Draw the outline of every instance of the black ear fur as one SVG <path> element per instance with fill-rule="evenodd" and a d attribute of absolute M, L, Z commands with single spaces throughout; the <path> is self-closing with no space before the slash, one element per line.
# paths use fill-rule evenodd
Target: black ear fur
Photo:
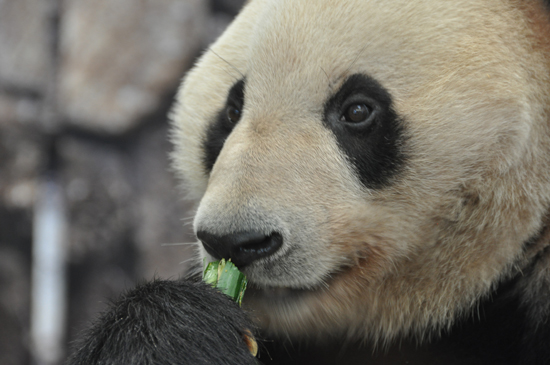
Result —
<path fill-rule="evenodd" d="M 73 346 L 74 353 L 68 360 L 67 365 L 152 364 L 257 364 L 256 360 L 250 353 L 243 339 L 246 330 L 253 331 L 253 326 L 246 314 L 237 304 L 221 293 L 199 280 L 165 281 L 159 280 L 140 285 L 120 297 Z"/>

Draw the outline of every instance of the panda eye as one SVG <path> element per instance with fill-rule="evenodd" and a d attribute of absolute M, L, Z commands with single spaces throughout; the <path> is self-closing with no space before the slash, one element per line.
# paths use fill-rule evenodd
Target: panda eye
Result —
<path fill-rule="evenodd" d="M 230 122 L 234 124 L 235 124 L 240 120 L 241 116 L 241 111 L 239 108 L 229 105 L 226 109 L 226 115 Z"/>
<path fill-rule="evenodd" d="M 354 103 L 349 106 L 344 113 L 340 118 L 340 121 L 350 123 L 356 124 L 364 122 L 370 119 L 373 109 L 363 103 Z"/>

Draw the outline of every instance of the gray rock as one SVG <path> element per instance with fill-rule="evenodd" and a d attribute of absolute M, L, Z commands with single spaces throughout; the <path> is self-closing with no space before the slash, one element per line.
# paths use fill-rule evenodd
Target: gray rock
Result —
<path fill-rule="evenodd" d="M 84 128 L 110 134 L 121 134 L 140 123 L 142 118 L 158 108 L 163 96 L 176 85 L 203 43 L 207 16 L 208 4 L 205 0 L 145 0 L 138 2 L 131 0 L 70 0 L 65 2 L 61 28 L 61 57 L 59 87 L 59 109 L 71 122 Z"/>
<path fill-rule="evenodd" d="M 223 32 L 234 18 L 229 15 L 224 13 L 216 13 L 211 16 L 208 20 L 206 31 L 205 44 L 209 45 L 215 41 Z"/>
<path fill-rule="evenodd" d="M 14 124 L 13 126 L 5 127 L 0 126 L 0 204 L 9 208 L 13 208 L 31 210 L 34 202 L 34 197 L 37 177 L 44 167 L 45 162 L 43 150 L 43 139 L 34 129 Z"/>
<path fill-rule="evenodd" d="M 50 2 L 43 0 L 2 0 L 0 4 L 0 85 L 13 85 L 19 88 L 38 90 L 43 91 L 47 78 L 47 71 L 50 63 L 49 40 L 49 20 Z"/>
<path fill-rule="evenodd" d="M 72 137 L 63 137 L 58 143 L 58 150 L 63 163 L 63 169 L 61 173 L 62 183 L 65 187 L 67 207 L 69 218 L 69 240 L 70 260 L 75 263 L 81 262 L 91 255 L 102 257 L 108 257 L 115 246 L 127 241 L 132 225 L 132 214 L 135 204 L 136 191 L 128 179 L 131 175 L 131 171 L 123 154 L 116 147 L 92 142 Z"/>
<path fill-rule="evenodd" d="M 72 340 L 85 325 L 87 320 L 105 307 L 105 298 L 112 298 L 142 279 L 149 280 L 154 277 L 177 278 L 189 267 L 186 261 L 192 254 L 192 246 L 181 244 L 194 241 L 189 225 L 185 226 L 183 220 L 189 207 L 180 199 L 176 181 L 169 170 L 167 132 L 166 124 L 153 124 L 136 133 L 129 140 L 99 140 L 83 136 L 67 136 L 60 141 L 58 149 L 63 161 L 62 181 L 65 187 L 69 223 L 70 279 L 74 284 L 71 288 L 69 323 L 73 323 L 68 338 Z"/>
<path fill-rule="evenodd" d="M 0 0 L 0 325 L 0 364 L 25 364 L 29 362 L 29 298 L 33 217 L 33 209 L 39 184 L 49 165 L 63 187 L 69 224 L 67 276 L 68 284 L 68 343 L 115 296 L 141 279 L 176 278 L 189 268 L 189 259 L 195 255 L 191 222 L 192 209 L 183 199 L 168 163 L 167 110 L 181 77 L 202 48 L 216 38 L 230 22 L 243 0 L 48 0 Z"/>
<path fill-rule="evenodd" d="M 29 309 L 29 285 L 30 279 L 28 269 L 29 264 L 20 252 L 12 248 L 0 245 L 0 324 L 0 363 L 3 364 L 24 364 L 28 354 L 28 348 L 25 339 L 28 335 Z"/>
<path fill-rule="evenodd" d="M 225 13 L 232 16 L 236 15 L 242 7 L 246 0 L 211 0 L 212 8 L 215 12 L 220 12 Z"/>
<path fill-rule="evenodd" d="M 136 223 L 134 237 L 140 253 L 139 270 L 146 279 L 155 276 L 165 278 L 176 278 L 186 271 L 189 266 L 188 258 L 193 255 L 195 247 L 192 243 L 197 240 L 192 233 L 190 206 L 182 198 L 183 194 L 177 187 L 178 183 L 170 170 L 168 158 L 168 152 L 171 146 L 168 140 L 167 127 L 155 128 L 145 131 L 136 144 L 132 159 L 135 181 L 139 193 L 136 200 L 136 207 L 134 221 Z"/>
<path fill-rule="evenodd" d="M 12 94 L 0 91 L 0 128 L 6 128 L 10 126 L 18 127 L 16 125 L 29 125 L 36 124 L 39 119 L 42 104 L 40 99 L 33 97 L 16 96 Z"/>
<path fill-rule="evenodd" d="M 59 149 L 63 162 L 63 177 L 69 213 L 71 261 L 79 263 L 91 254 L 106 258 L 112 255 L 113 246 L 132 245 L 140 259 L 135 264 L 140 277 L 162 276 L 171 277 L 179 275 L 187 268 L 180 263 L 190 254 L 187 245 L 178 245 L 193 241 L 189 224 L 186 232 L 183 221 L 188 207 L 180 198 L 177 183 L 169 170 L 167 133 L 165 125 L 152 125 L 129 143 L 123 141 L 118 145 L 99 143 L 81 138 L 67 137 L 60 140 Z"/>

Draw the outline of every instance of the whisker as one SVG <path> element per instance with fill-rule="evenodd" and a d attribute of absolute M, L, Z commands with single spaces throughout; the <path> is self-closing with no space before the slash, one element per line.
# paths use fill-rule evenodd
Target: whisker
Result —
<path fill-rule="evenodd" d="M 329 87 L 331 90 L 332 92 L 333 86 L 332 88 L 332 83 L 330 79 L 328 74 L 327 73 L 323 68 L 323 67 L 320 66 L 321 69 L 325 75 L 327 79 Z"/>
<path fill-rule="evenodd" d="M 218 57 L 232 68 L 240 74 L 243 79 L 245 78 L 245 75 L 233 65 L 225 59 L 222 57 L 216 52 L 212 49 L 209 50 Z"/>
<path fill-rule="evenodd" d="M 179 265 L 183 265 L 188 263 L 191 262 L 196 262 L 198 259 L 198 257 L 189 257 L 191 258 L 187 258 L 187 259 L 180 262 L 179 261 Z"/>
<path fill-rule="evenodd" d="M 194 245 L 198 242 L 184 242 L 182 243 L 165 243 L 161 244 L 162 248 L 164 246 L 179 246 L 190 245 Z"/>
<path fill-rule="evenodd" d="M 364 51 L 366 49 L 367 45 L 364 45 L 362 49 L 359 52 L 355 58 L 349 66 L 342 74 L 342 75 L 346 75 L 348 72 L 355 64 Z"/>

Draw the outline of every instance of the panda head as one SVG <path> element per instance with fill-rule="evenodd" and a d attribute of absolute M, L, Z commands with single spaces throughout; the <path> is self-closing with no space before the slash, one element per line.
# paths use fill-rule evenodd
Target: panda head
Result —
<path fill-rule="evenodd" d="M 198 62 L 183 82 L 173 114 L 174 167 L 184 180 L 190 197 L 199 201 L 194 223 L 203 257 L 232 259 L 247 274 L 254 292 L 244 300 L 261 314 L 262 326 L 273 332 L 301 336 L 340 334 L 386 340 L 400 334 L 436 332 L 470 309 L 476 301 L 518 268 L 529 251 L 524 244 L 539 231 L 550 199 L 550 134 L 548 125 L 547 48 L 537 46 L 536 22 L 529 22 L 530 9 L 518 8 L 505 1 L 417 1 L 253 0 Z"/>

